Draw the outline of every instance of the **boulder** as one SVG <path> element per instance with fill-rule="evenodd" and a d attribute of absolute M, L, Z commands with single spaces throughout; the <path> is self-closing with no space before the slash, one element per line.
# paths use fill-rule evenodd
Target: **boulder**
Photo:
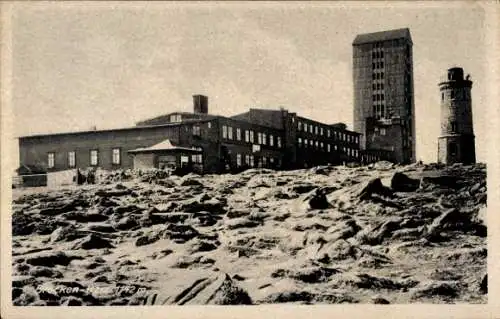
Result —
<path fill-rule="evenodd" d="M 316 189 L 307 196 L 306 196 L 305 200 L 308 204 L 310 209 L 326 209 L 331 207 L 323 190 L 319 189 Z"/>
<path fill-rule="evenodd" d="M 171 239 L 177 242 L 184 242 L 190 240 L 195 237 L 196 237 L 200 234 L 199 233 L 196 229 L 189 225 L 175 224 L 168 224 L 166 228 L 163 232 L 163 236 L 167 238 Z"/>
<path fill-rule="evenodd" d="M 411 178 L 404 174 L 404 173 L 397 172 L 392 176 L 391 181 L 391 189 L 397 192 L 411 192 L 415 191 L 419 188 L 420 184 L 420 181 L 416 179 Z"/>
<path fill-rule="evenodd" d="M 26 263 L 35 266 L 39 265 L 40 266 L 53 267 L 56 265 L 61 265 L 66 266 L 74 259 L 83 259 L 82 257 L 76 256 L 70 256 L 63 252 L 59 251 L 44 251 L 46 252 L 36 253 L 26 257 Z"/>
<path fill-rule="evenodd" d="M 451 298 L 457 297 L 460 291 L 459 282 L 455 281 L 432 281 L 427 283 L 426 283 L 420 287 L 416 288 L 411 291 L 411 295 L 412 299 L 429 298 L 435 298 L 436 296 L 445 297 L 453 297 Z"/>
<path fill-rule="evenodd" d="M 55 230 L 54 230 L 50 236 L 50 242 L 53 243 L 63 241 L 65 242 L 74 240 L 80 238 L 84 236 L 77 230 L 75 226 L 71 225 L 59 227 Z"/>
<path fill-rule="evenodd" d="M 29 275 L 35 277 L 40 277 L 57 278 L 61 278 L 64 276 L 61 272 L 48 267 L 42 266 L 33 266 L 29 271 Z"/>
<path fill-rule="evenodd" d="M 480 283 L 479 287 L 479 291 L 483 294 L 487 294 L 488 292 L 488 278 L 487 274 L 485 275 L 484 275 Z"/>
<path fill-rule="evenodd" d="M 251 220 L 246 217 L 240 217 L 242 218 L 238 218 L 230 219 L 225 221 L 224 224 L 228 229 L 248 228 L 252 228 L 260 225 L 260 223 L 256 221 Z"/>
<path fill-rule="evenodd" d="M 151 244 L 159 240 L 160 239 L 159 235 L 155 234 L 152 234 L 148 235 L 142 236 L 136 239 L 135 246 L 142 246 Z"/>
<path fill-rule="evenodd" d="M 83 249 L 88 250 L 93 249 L 114 248 L 114 247 L 110 242 L 109 240 L 105 239 L 100 236 L 92 233 L 83 238 L 78 242 L 76 243 L 75 244 L 72 249 Z"/>
<path fill-rule="evenodd" d="M 374 194 L 386 197 L 393 197 L 393 193 L 392 190 L 384 186 L 380 178 L 376 178 L 361 184 L 360 190 L 356 193 L 356 197 L 360 200 L 367 200 L 371 198 Z"/>
<path fill-rule="evenodd" d="M 136 219 L 131 216 L 126 216 L 128 217 L 124 217 L 117 222 L 113 227 L 119 230 L 129 230 L 138 226 L 139 224 Z"/>
<path fill-rule="evenodd" d="M 185 289 L 176 296 L 160 303 L 166 304 L 187 305 L 252 305 L 252 300 L 246 291 L 239 287 L 237 283 L 226 273 L 223 273 L 216 276 L 198 279 L 190 286 Z M 160 297 L 154 299 L 164 299 Z"/>

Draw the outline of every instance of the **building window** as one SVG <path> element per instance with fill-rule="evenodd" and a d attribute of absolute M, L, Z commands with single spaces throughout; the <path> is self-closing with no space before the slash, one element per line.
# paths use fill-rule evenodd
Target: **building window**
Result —
<path fill-rule="evenodd" d="M 269 142 L 270 146 L 274 146 L 274 137 L 275 136 L 271 135 L 269 137 Z"/>
<path fill-rule="evenodd" d="M 313 125 L 311 124 L 309 125 L 310 133 L 313 133 Z"/>
<path fill-rule="evenodd" d="M 181 122 L 182 118 L 183 117 L 179 114 L 173 114 L 171 115 L 170 116 L 170 122 Z"/>
<path fill-rule="evenodd" d="M 281 137 L 278 136 L 277 139 L 277 147 L 280 148 L 281 148 Z"/>
<path fill-rule="evenodd" d="M 323 136 L 324 134 L 324 130 L 322 126 L 320 129 L 320 135 Z"/>
<path fill-rule="evenodd" d="M 309 144 L 310 146 L 314 146 L 314 141 L 313 140 L 309 140 Z"/>
<path fill-rule="evenodd" d="M 250 166 L 250 156 L 249 155 L 245 155 L 245 164 L 248 166 Z"/>
<path fill-rule="evenodd" d="M 230 125 L 227 129 L 228 139 L 232 140 L 233 138 L 233 129 Z"/>
<path fill-rule="evenodd" d="M 97 166 L 98 164 L 98 151 L 96 150 L 91 150 L 90 153 L 90 165 L 93 166 Z"/>
<path fill-rule="evenodd" d="M 245 142 L 250 142 L 249 133 L 249 131 L 247 130 L 245 130 Z"/>
<path fill-rule="evenodd" d="M 327 152 L 331 152 L 331 145 L 329 144 L 327 144 Z"/>
<path fill-rule="evenodd" d="M 238 141 L 241 141 L 241 130 L 242 129 L 238 128 L 236 130 L 236 137 Z"/>
<path fill-rule="evenodd" d="M 267 164 L 267 157 L 262 157 L 262 165 L 265 167 Z"/>
<path fill-rule="evenodd" d="M 456 121 L 452 121 L 451 124 L 451 132 L 453 132 L 453 133 L 457 132 L 457 123 Z"/>
<path fill-rule="evenodd" d="M 306 139 L 304 139 L 304 146 L 307 147 L 308 145 L 308 140 Z"/>
<path fill-rule="evenodd" d="M 380 128 L 380 135 L 385 136 L 386 134 L 386 129 L 384 128 Z"/>
<path fill-rule="evenodd" d="M 194 126 L 193 127 L 193 135 L 198 136 L 202 135 L 201 134 L 201 131 L 200 126 L 196 125 Z"/>
<path fill-rule="evenodd" d="M 76 167 L 76 155 L 75 151 L 71 151 L 69 152 L 68 153 L 68 167 L 72 168 Z"/>
<path fill-rule="evenodd" d="M 318 148 L 319 146 L 319 142 L 317 141 L 315 141 L 315 147 Z"/>
<path fill-rule="evenodd" d="M 302 144 L 302 137 L 301 139 L 299 136 L 298 141 L 299 146 L 303 145 Z"/>
<path fill-rule="evenodd" d="M 323 151 L 324 147 L 324 143 L 322 142 L 320 142 L 320 147 Z"/>
<path fill-rule="evenodd" d="M 202 164 L 203 162 L 203 155 L 201 154 L 193 154 L 192 157 L 192 162 L 196 164 Z M 202 152 L 204 150 L 200 147 L 195 147 L 195 150 Z"/>
<path fill-rule="evenodd" d="M 255 166 L 254 160 L 254 156 L 252 155 L 250 155 L 250 166 L 253 167 Z"/>
<path fill-rule="evenodd" d="M 54 168 L 55 166 L 55 154 L 54 152 L 50 152 L 49 154 L 48 152 L 47 163 L 47 167 L 50 168 Z"/>
<path fill-rule="evenodd" d="M 331 133 L 329 129 L 327 129 L 327 137 L 330 138 Z"/>
<path fill-rule="evenodd" d="M 257 135 L 258 139 L 257 140 L 257 144 L 260 144 L 258 145 L 262 144 L 262 133 L 258 133 Z"/>
<path fill-rule="evenodd" d="M 226 139 L 228 135 L 228 131 L 227 126 L 223 125 L 222 128 L 222 137 Z"/>
<path fill-rule="evenodd" d="M 315 126 L 314 128 L 314 132 L 317 136 L 318 132 L 318 126 Z"/>
<path fill-rule="evenodd" d="M 119 148 L 115 148 L 113 149 L 112 150 L 112 164 L 116 165 L 120 165 L 120 150 Z"/>
<path fill-rule="evenodd" d="M 263 145 L 267 145 L 267 137 L 265 133 L 262 134 L 262 139 Z"/>
<path fill-rule="evenodd" d="M 249 137 L 249 141 L 250 143 L 254 143 L 254 131 L 250 130 Z"/>
<path fill-rule="evenodd" d="M 208 122 L 208 128 L 211 129 L 211 122 Z"/>
<path fill-rule="evenodd" d="M 298 131 L 301 131 L 302 129 L 302 123 L 299 121 L 297 122 L 298 126 L 297 127 Z"/>
<path fill-rule="evenodd" d="M 243 166 L 242 165 L 242 159 L 241 154 L 238 153 L 236 157 L 237 167 Z"/>

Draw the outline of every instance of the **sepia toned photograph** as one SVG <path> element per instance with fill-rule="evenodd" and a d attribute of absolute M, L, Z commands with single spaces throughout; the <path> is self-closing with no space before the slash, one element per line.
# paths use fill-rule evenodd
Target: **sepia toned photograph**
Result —
<path fill-rule="evenodd" d="M 491 134 L 490 113 L 487 11 L 480 3 L 471 2 L 458 5 L 369 5 L 328 2 L 128 2 L 17 2 L 10 6 L 10 148 L 1 154 L 10 158 L 8 174 L 11 196 L 8 210 L 11 235 L 8 239 L 11 304 L 13 308 L 59 306 L 225 306 L 377 304 L 488 304 L 487 160 Z"/>

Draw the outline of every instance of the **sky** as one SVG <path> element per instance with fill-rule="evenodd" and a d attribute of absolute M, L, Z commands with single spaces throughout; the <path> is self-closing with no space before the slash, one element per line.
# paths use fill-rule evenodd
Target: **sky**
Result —
<path fill-rule="evenodd" d="M 394 4 L 370 2 L 332 3 L 327 2 L 255 3 L 174 3 L 146 2 L 126 3 L 112 2 L 60 3 L 40 2 L 36 3 L 16 3 L 11 19 L 12 59 L 12 110 L 15 121 L 13 136 L 85 130 L 95 127 L 103 129 L 133 126 L 138 121 L 175 111 L 192 111 L 192 94 L 204 94 L 209 96 L 209 113 L 227 116 L 244 112 L 251 107 L 276 109 L 283 107 L 302 116 L 327 123 L 344 122 L 352 129 L 353 114 L 352 42 L 357 34 L 409 27 L 413 41 L 416 132 L 416 158 L 429 162 L 437 161 L 437 139 L 439 135 L 440 99 L 438 84 L 448 68 L 455 66 L 463 67 L 466 74 L 470 73 L 473 82 L 472 97 L 477 160 L 485 162 L 487 149 L 489 89 L 487 73 L 490 69 L 485 9 L 475 2 Z"/>

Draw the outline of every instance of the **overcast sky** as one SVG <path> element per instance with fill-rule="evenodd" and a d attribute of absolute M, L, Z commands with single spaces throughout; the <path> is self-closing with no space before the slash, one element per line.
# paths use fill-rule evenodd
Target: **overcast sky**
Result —
<path fill-rule="evenodd" d="M 67 3 L 18 3 L 12 17 L 13 79 L 12 104 L 16 122 L 14 136 L 90 129 L 93 125 L 99 129 L 133 126 L 137 121 L 174 111 L 192 111 L 192 94 L 209 95 L 209 113 L 229 116 L 246 111 L 249 107 L 278 108 L 282 106 L 300 115 L 327 123 L 342 122 L 353 128 L 352 42 L 357 34 L 409 27 L 413 40 L 417 147 L 417 159 L 431 162 L 436 161 L 440 111 L 438 82 L 450 66 L 461 66 L 474 82 L 472 92 L 477 157 L 479 161 L 485 161 L 487 126 L 481 124 L 487 119 L 488 89 L 485 76 L 488 71 L 485 10 L 475 3 L 443 4 L 420 3 L 389 8 L 384 4 L 365 6 L 361 2 L 345 3 L 249 3 L 245 4 L 187 3 Z"/>

